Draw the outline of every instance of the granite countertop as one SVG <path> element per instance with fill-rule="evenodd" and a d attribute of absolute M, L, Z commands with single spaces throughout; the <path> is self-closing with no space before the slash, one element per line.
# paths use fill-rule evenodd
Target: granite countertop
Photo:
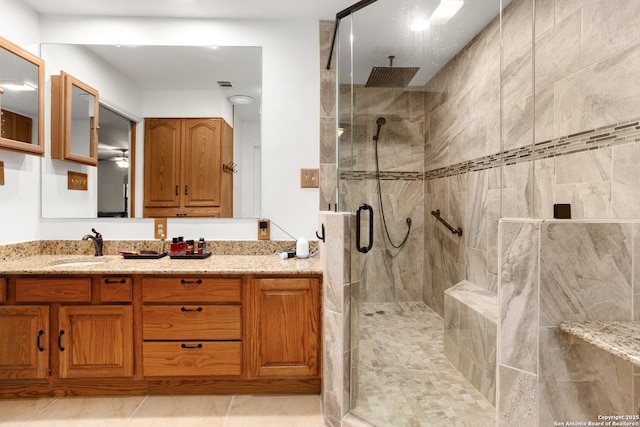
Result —
<path fill-rule="evenodd" d="M 322 269 L 320 260 L 318 256 L 302 259 L 294 258 L 283 260 L 277 255 L 213 255 L 205 259 L 172 259 L 168 256 L 157 259 L 125 259 L 119 255 L 108 255 L 101 257 L 97 257 L 86 255 L 36 255 L 0 263 L 0 274 L 45 274 L 49 275 L 78 274 L 170 274 L 174 273 L 209 274 L 322 274 Z M 81 262 L 98 262 L 97 264 L 83 265 L 58 265 Z"/>
<path fill-rule="evenodd" d="M 585 321 L 583 322 L 564 322 L 560 323 L 559 328 L 566 333 L 578 338 L 639 367 L 640 367 L 640 321 Z"/>

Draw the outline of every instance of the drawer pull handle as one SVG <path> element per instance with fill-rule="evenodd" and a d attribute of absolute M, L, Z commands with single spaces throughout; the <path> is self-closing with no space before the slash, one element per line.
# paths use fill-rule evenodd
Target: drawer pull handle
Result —
<path fill-rule="evenodd" d="M 60 330 L 59 336 L 58 339 L 58 345 L 59 349 L 61 352 L 65 351 L 65 347 L 62 347 L 62 342 L 61 344 L 62 337 L 65 333 L 65 331 L 64 330 Z"/>
<path fill-rule="evenodd" d="M 203 347 L 203 345 L 201 344 L 193 345 L 195 346 L 184 344 L 185 343 L 181 344 L 181 348 L 186 349 L 199 349 Z"/>
<path fill-rule="evenodd" d="M 126 283 L 126 279 L 123 278 L 119 280 L 115 280 L 105 279 L 104 282 L 106 284 L 116 284 L 121 283 L 119 284 L 124 284 Z"/>
<path fill-rule="evenodd" d="M 201 307 L 197 307 L 196 309 L 192 309 L 184 307 L 181 307 L 181 311 L 184 312 L 202 312 L 203 310 L 203 308 Z"/>
<path fill-rule="evenodd" d="M 194 281 L 193 280 L 189 280 L 181 279 L 180 283 L 184 285 L 185 284 L 200 284 L 202 283 L 202 279 L 198 279 Z"/>
<path fill-rule="evenodd" d="M 39 330 L 37 338 L 37 347 L 40 352 L 44 352 L 45 350 L 45 349 L 41 344 L 41 338 L 44 334 L 44 332 L 43 330 Z"/>

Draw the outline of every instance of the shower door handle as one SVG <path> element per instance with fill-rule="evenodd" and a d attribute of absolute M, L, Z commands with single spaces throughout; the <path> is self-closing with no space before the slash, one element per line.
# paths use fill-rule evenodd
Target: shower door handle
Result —
<path fill-rule="evenodd" d="M 366 253 L 370 251 L 372 247 L 373 243 L 373 216 L 374 218 L 373 210 L 371 206 L 367 204 L 362 204 L 358 209 L 356 215 L 356 246 L 358 251 L 362 253 Z M 362 247 L 360 243 L 361 241 L 361 212 L 365 210 L 369 211 L 369 235 L 368 244 L 366 247 Z"/>

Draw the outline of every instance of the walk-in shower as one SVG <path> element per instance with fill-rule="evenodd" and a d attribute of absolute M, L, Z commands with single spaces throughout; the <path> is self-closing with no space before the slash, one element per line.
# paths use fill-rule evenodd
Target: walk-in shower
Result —
<path fill-rule="evenodd" d="M 376 426 L 490 426 L 495 424 L 495 399 L 485 397 L 493 391 L 475 387 L 460 369 L 458 345 L 465 341 L 445 342 L 445 328 L 456 327 L 464 318 L 445 324 L 445 290 L 473 275 L 471 265 L 480 245 L 487 245 L 486 238 L 478 242 L 476 224 L 469 224 L 467 193 L 473 190 L 470 178 L 457 172 L 450 160 L 458 157 L 458 151 L 473 143 L 473 136 L 461 123 L 478 124 L 471 130 L 500 132 L 500 97 L 484 100 L 498 105 L 476 105 L 476 111 L 466 109 L 470 100 L 477 100 L 477 79 L 495 79 L 499 89 L 501 51 L 487 48 L 500 38 L 500 15 L 506 1 L 496 0 L 455 1 L 463 6 L 446 19 L 438 15 L 447 0 L 365 0 L 338 14 L 334 44 L 337 80 L 337 120 L 338 210 L 359 214 L 352 241 L 371 243 L 366 251 L 351 250 L 351 284 L 350 413 Z M 366 84 L 376 68 L 390 59 L 394 59 L 386 71 L 396 75 L 391 83 Z M 437 210 L 466 232 L 453 235 L 429 213 Z M 465 69 L 451 64 L 468 54 L 481 67 Z M 423 31 L 410 30 L 414 21 L 432 20 Z M 473 44 L 485 44 L 487 49 L 472 49 Z M 368 240 L 360 236 L 370 231 Z"/>

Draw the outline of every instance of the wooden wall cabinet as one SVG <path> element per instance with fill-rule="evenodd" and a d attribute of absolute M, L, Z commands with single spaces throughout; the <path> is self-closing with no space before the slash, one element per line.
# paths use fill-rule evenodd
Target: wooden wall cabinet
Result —
<path fill-rule="evenodd" d="M 173 217 L 178 216 L 201 217 L 233 217 L 233 174 L 223 170 L 223 164 L 233 162 L 233 136 L 231 127 L 223 120 L 218 118 L 192 119 L 180 119 L 148 118 L 145 121 L 144 190 L 144 217 Z"/>
<path fill-rule="evenodd" d="M 321 295 L 319 279 L 305 278 L 260 278 L 253 281 L 251 289 L 252 296 L 251 323 L 252 336 L 251 353 L 252 375 L 256 377 L 317 377 L 320 373 L 321 331 L 320 327 Z"/>
<path fill-rule="evenodd" d="M 96 166 L 98 161 L 99 98 L 99 94 L 97 90 L 68 74 L 63 72 L 58 76 L 51 76 L 51 157 L 55 159 L 66 160 L 87 165 Z"/>
<path fill-rule="evenodd" d="M 44 155 L 44 61 L 32 54 L 5 39 L 0 36 L 0 148 L 28 154 Z"/>
<path fill-rule="evenodd" d="M 32 139 L 32 125 L 33 121 L 30 117 L 2 109 L 0 112 L 0 127 L 1 137 L 4 139 L 8 139 L 17 141 L 30 143 Z"/>

